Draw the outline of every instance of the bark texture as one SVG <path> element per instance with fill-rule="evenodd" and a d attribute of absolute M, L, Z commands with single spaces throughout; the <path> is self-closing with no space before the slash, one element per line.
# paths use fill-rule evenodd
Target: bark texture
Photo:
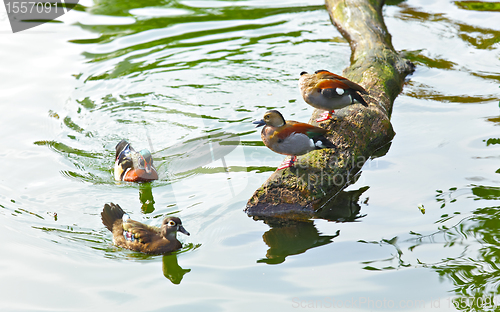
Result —
<path fill-rule="evenodd" d="M 299 157 L 294 167 L 274 172 L 249 200 L 245 210 L 250 216 L 261 217 L 278 217 L 295 218 L 314 217 L 321 214 L 321 209 L 328 209 L 336 195 L 340 193 L 348 184 L 355 180 L 360 169 L 367 160 L 389 144 L 395 134 L 390 121 L 393 102 L 402 89 L 405 77 L 413 71 L 413 64 L 397 53 L 392 46 L 391 37 L 384 23 L 382 14 L 383 0 L 326 0 L 326 7 L 334 25 L 351 46 L 351 65 L 343 71 L 343 76 L 363 86 L 369 93 L 363 97 L 370 106 L 353 105 L 336 112 L 332 119 L 318 124 L 329 131 L 327 137 L 333 142 L 335 148 L 314 151 Z M 315 109 L 309 123 L 317 125 L 315 121 L 323 111 Z"/>

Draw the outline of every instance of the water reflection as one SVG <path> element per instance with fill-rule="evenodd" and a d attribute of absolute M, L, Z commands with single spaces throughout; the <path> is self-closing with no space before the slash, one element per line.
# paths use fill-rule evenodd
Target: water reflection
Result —
<path fill-rule="evenodd" d="M 202 245 L 193 245 L 192 243 L 183 244 L 182 250 L 161 255 L 162 259 L 162 270 L 163 276 L 169 280 L 174 284 L 180 284 L 185 274 L 189 273 L 192 269 L 185 269 L 181 267 L 178 263 L 178 256 L 187 251 L 195 249 Z M 125 258 L 129 260 L 149 261 L 149 260 L 153 261 L 158 259 L 158 255 L 151 255 L 127 250 L 122 253 L 117 253 L 117 251 L 121 249 L 116 246 L 116 250 L 113 250 L 112 253 L 108 254 L 107 257 L 116 259 Z"/>
<path fill-rule="evenodd" d="M 297 221 L 277 218 L 275 219 L 267 219 L 263 221 L 272 228 L 263 234 L 263 241 L 270 247 L 266 253 L 266 257 L 257 261 L 258 263 L 277 264 L 283 263 L 288 256 L 300 254 L 312 248 L 322 246 L 331 243 L 334 238 L 340 235 L 339 229 L 335 235 L 320 235 L 312 221 Z"/>
<path fill-rule="evenodd" d="M 474 1 L 454 1 L 455 5 L 462 9 L 468 10 L 481 11 L 500 12 L 500 3 L 498 2 Z"/>
<path fill-rule="evenodd" d="M 183 248 L 179 251 L 177 251 L 161 255 L 162 259 L 162 270 L 163 276 L 172 282 L 172 283 L 177 285 L 180 284 L 185 274 L 191 272 L 191 269 L 185 269 L 180 266 L 178 262 L 178 256 L 187 251 L 191 250 L 196 249 L 202 245 L 194 245 L 191 243 L 186 243 L 188 244 L 183 244 Z M 138 260 L 145 261 L 158 259 L 158 255 L 153 255 L 145 254 L 137 252 L 133 252 L 126 250 L 124 255 L 120 254 L 113 253 L 113 258 L 120 258 L 124 257 L 130 260 Z"/>
<path fill-rule="evenodd" d="M 487 206 L 474 209 L 470 212 L 443 213 L 436 222 L 439 228 L 433 233 L 425 235 L 416 232 L 410 231 L 411 238 L 395 237 L 378 241 L 358 241 L 365 244 L 377 244 L 381 246 L 390 246 L 393 251 L 391 256 L 387 258 L 362 262 L 364 270 L 372 270 L 376 271 L 400 269 L 406 267 L 422 267 L 434 270 L 440 277 L 449 279 L 454 285 L 452 290 L 456 295 L 450 299 L 456 310 L 471 311 L 497 311 L 498 301 L 500 294 L 500 269 L 498 265 L 500 259 L 500 206 Z M 436 190 L 436 201 L 441 204 L 440 209 L 451 209 L 459 197 L 471 199 L 475 202 L 479 200 L 500 200 L 500 187 L 471 184 L 462 188 L 452 187 L 447 190 Z M 419 249 L 428 250 L 433 245 L 437 245 L 447 249 L 446 255 L 455 255 L 435 260 L 429 260 L 433 257 Z"/>
<path fill-rule="evenodd" d="M 342 191 L 329 201 L 322 205 L 322 208 L 316 211 L 314 215 L 314 218 L 340 222 L 353 222 L 365 216 L 360 213 L 361 207 L 359 203 L 362 194 L 370 188 L 366 186 L 358 189 L 359 190 L 346 191 Z"/>
<path fill-rule="evenodd" d="M 403 250 L 399 246 L 398 242 L 400 237 L 396 236 L 390 239 L 383 239 L 379 241 L 366 241 L 362 240 L 358 241 L 359 243 L 370 244 L 377 244 L 381 246 L 388 245 L 392 247 L 395 251 L 391 256 L 385 259 L 379 260 L 373 260 L 363 261 L 362 264 L 364 265 L 363 269 L 368 270 L 374 271 L 381 270 L 392 270 L 403 267 L 409 267 L 412 265 L 405 261 L 403 257 Z M 392 264 L 395 260 L 398 264 Z"/>
<path fill-rule="evenodd" d="M 498 286 L 500 282 L 500 269 L 497 265 L 500 261 L 500 235 L 498 230 L 500 226 L 500 205 L 475 209 L 470 216 L 464 218 L 451 227 L 441 226 L 439 231 L 430 235 L 415 234 L 414 245 L 412 249 L 432 243 L 443 244 L 443 247 L 462 250 L 459 256 L 445 258 L 438 262 L 430 263 L 420 260 L 421 265 L 434 269 L 442 277 L 446 277 L 454 283 L 453 291 L 459 297 L 453 298 L 456 309 L 467 311 L 479 311 L 496 310 L 494 305 L 487 306 L 487 301 L 500 296 L 500 290 Z M 491 188 L 485 189 L 481 187 L 475 189 L 480 191 L 476 194 L 485 199 L 498 199 L 500 192 L 498 188 L 492 198 Z M 477 243 L 480 248 L 473 248 Z"/>
<path fill-rule="evenodd" d="M 89 8 L 80 5 L 76 8 L 81 11 L 89 11 L 94 14 L 113 16 L 133 17 L 129 20 L 123 19 L 122 23 L 113 25 L 92 25 L 78 24 L 82 29 L 98 34 L 99 38 L 71 40 L 72 43 L 87 44 L 100 44 L 101 48 L 94 52 L 86 52 L 85 56 L 93 61 L 118 60 L 113 69 L 90 76 L 89 80 L 100 80 L 141 73 L 153 70 L 157 72 L 192 68 L 203 63 L 222 61 L 232 57 L 241 57 L 249 52 L 242 49 L 235 49 L 225 44 L 232 42 L 244 45 L 254 44 L 262 40 L 277 38 L 281 40 L 285 37 L 296 38 L 303 34 L 299 31 L 288 31 L 258 34 L 258 30 L 283 25 L 287 21 L 275 19 L 276 15 L 311 11 L 324 9 L 320 6 L 307 6 L 264 8 L 249 7 L 242 3 L 239 7 L 235 1 L 232 6 L 218 7 L 196 7 L 194 3 L 186 4 L 171 2 L 163 6 L 149 0 L 120 2 L 107 0 L 105 5 L 97 4 Z M 208 49 L 203 55 L 197 55 L 196 59 L 184 56 L 197 54 L 201 47 Z M 137 16 L 130 14 L 140 12 L 140 8 L 147 9 L 150 14 Z M 120 43 L 121 48 L 117 49 L 116 43 Z M 146 52 L 149 59 L 143 59 Z M 217 1 L 210 4 L 218 5 Z M 127 37 L 126 41 L 120 38 Z"/>
<path fill-rule="evenodd" d="M 141 183 L 139 187 L 139 199 L 142 205 L 141 210 L 144 214 L 148 214 L 154 212 L 155 208 L 154 207 L 154 203 L 155 203 L 152 192 L 152 188 L 151 183 Z"/>
<path fill-rule="evenodd" d="M 184 269 L 179 266 L 177 258 L 177 253 L 171 253 L 173 254 L 163 255 L 162 260 L 162 267 L 163 275 L 168 279 L 174 284 L 180 284 L 185 274 L 191 271 L 191 269 Z"/>
<path fill-rule="evenodd" d="M 414 7 L 408 3 L 402 3 L 398 5 L 403 9 L 396 15 L 402 20 L 413 23 L 418 26 L 425 25 L 433 29 L 447 27 L 449 36 L 457 39 L 454 44 L 461 45 L 464 52 L 475 56 L 486 50 L 494 50 L 499 45 L 500 31 L 486 27 L 468 24 L 462 21 L 454 20 L 452 15 L 441 13 L 434 13 L 424 12 L 425 8 Z M 453 74 L 447 74 L 457 77 L 456 84 L 460 81 L 471 81 L 468 83 L 488 84 L 488 80 L 496 84 L 499 80 L 498 73 L 485 66 L 482 70 L 472 63 L 464 64 L 456 54 L 450 52 L 444 57 L 440 55 L 432 55 L 428 48 L 405 52 L 409 60 L 418 65 L 423 65 L 422 70 L 426 72 L 427 77 L 438 74 L 447 75 L 445 71 L 453 71 Z M 422 100 L 427 99 L 441 102 L 462 103 L 480 103 L 498 100 L 498 96 L 494 92 L 478 94 L 461 90 L 454 90 L 455 94 L 450 94 L 442 88 L 437 88 L 432 79 L 428 79 L 423 83 L 418 78 L 409 82 L 409 87 L 403 94 Z M 456 6 L 462 9 L 492 12 L 498 10 L 498 4 L 479 1 L 455 1 Z M 450 56 L 458 61 L 456 62 L 449 60 Z M 482 80 L 473 79 L 477 77 Z M 441 69 L 439 71 L 433 69 Z"/>
<path fill-rule="evenodd" d="M 259 260 L 256 262 L 271 264 L 279 264 L 284 262 L 286 257 L 303 253 L 309 249 L 325 245 L 331 243 L 334 238 L 340 236 L 340 229 L 333 235 L 322 235 L 317 231 L 313 221 L 308 219 L 312 216 L 307 214 L 299 215 L 295 211 L 292 217 L 258 217 L 254 216 L 254 220 L 263 220 L 266 224 L 270 226 L 270 230 L 263 234 L 263 240 L 269 247 L 265 258 Z M 314 218 L 324 219 L 329 221 L 344 222 L 353 222 L 360 218 L 365 217 L 360 212 L 359 198 L 369 187 L 364 187 L 358 190 L 341 192 L 321 209 L 314 213 Z"/>

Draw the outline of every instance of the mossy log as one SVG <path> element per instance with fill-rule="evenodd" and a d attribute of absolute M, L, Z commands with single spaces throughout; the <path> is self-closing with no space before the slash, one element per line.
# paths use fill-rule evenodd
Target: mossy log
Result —
<path fill-rule="evenodd" d="M 402 89 L 405 77 L 413 71 L 413 64 L 395 51 L 391 42 L 391 37 L 384 23 L 382 13 L 383 0 L 326 0 L 326 7 L 333 23 L 345 39 L 349 42 L 351 49 L 351 65 L 343 71 L 343 76 L 363 86 L 369 92 L 364 97 L 369 106 L 353 105 L 336 112 L 332 119 L 318 125 L 329 130 L 327 137 L 333 142 L 335 148 L 318 150 L 299 157 L 294 167 L 274 172 L 249 200 L 245 210 L 250 216 L 261 217 L 280 217 L 294 218 L 313 217 L 351 182 L 367 160 L 390 143 L 395 133 L 390 122 L 390 118 L 393 102 Z M 323 111 L 315 109 L 309 123 L 317 125 L 315 121 Z"/>

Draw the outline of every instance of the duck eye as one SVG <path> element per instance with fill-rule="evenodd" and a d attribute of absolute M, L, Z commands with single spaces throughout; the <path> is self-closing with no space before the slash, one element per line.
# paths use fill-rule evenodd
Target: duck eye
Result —
<path fill-rule="evenodd" d="M 168 224 L 170 226 L 176 226 L 176 225 L 175 221 L 171 220 L 170 220 Z"/>

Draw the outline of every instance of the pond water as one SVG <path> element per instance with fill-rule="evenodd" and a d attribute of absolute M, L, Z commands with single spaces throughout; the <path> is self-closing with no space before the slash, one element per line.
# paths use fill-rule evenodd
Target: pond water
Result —
<path fill-rule="evenodd" d="M 386 155 L 366 162 L 358 181 L 345 190 L 359 197 L 353 217 L 332 222 L 320 219 L 283 225 L 251 219 L 243 211 L 247 201 L 284 158 L 264 147 L 251 121 L 261 118 L 266 110 L 274 108 L 293 120 L 308 121 L 313 109 L 304 103 L 297 89 L 299 72 L 328 69 L 339 74 L 349 64 L 350 48 L 331 23 L 322 1 L 147 1 L 83 1 L 72 11 L 52 22 L 13 35 L 3 6 L 0 12 L 0 125 L 2 132 L 0 191 L 0 234 L 3 239 L 0 261 L 0 311 L 102 311 L 115 310 L 160 311 L 178 307 L 182 311 L 280 311 L 334 308 L 353 311 L 394 310 L 422 311 L 495 310 L 500 304 L 500 175 L 499 97 L 500 3 L 410 0 L 390 2 L 383 11 L 396 50 L 404 50 L 418 67 L 394 104 L 391 120 L 396 134 Z M 163 256 L 146 256 L 112 246 L 111 233 L 101 224 L 100 213 L 106 202 L 116 202 L 136 220 L 158 226 L 165 215 L 178 215 L 191 236 L 178 235 L 184 246 L 180 252 Z M 149 185 L 113 182 L 114 146 L 122 139 L 128 139 L 136 149 L 151 148 L 161 178 Z"/>

